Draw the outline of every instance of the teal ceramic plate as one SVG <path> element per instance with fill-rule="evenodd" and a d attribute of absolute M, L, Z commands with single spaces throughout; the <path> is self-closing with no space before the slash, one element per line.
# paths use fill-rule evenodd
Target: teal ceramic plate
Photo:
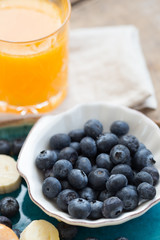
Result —
<path fill-rule="evenodd" d="M 88 237 L 95 237 L 101 240 L 114 240 L 120 236 L 124 236 L 131 240 L 160 240 L 160 203 L 159 203 L 142 216 L 136 219 L 130 221 L 126 223 L 120 225 L 107 227 L 97 228 L 96 229 L 79 227 L 79 230 L 75 240 L 82 240 Z M 24 180 L 23 180 L 20 188 L 16 191 L 10 194 L 0 195 L 0 199 L 6 196 L 11 196 L 16 197 L 20 205 L 20 212 L 15 218 L 11 219 L 13 224 L 13 228 L 16 228 L 22 230 L 33 220 L 43 219 L 50 222 L 56 226 L 57 224 L 57 220 L 48 216 L 31 201 L 28 194 L 27 187 Z M 32 126 L 22 126 L 18 127 L 0 128 L 0 138 L 11 140 L 21 137 L 26 137 L 28 133 Z"/>

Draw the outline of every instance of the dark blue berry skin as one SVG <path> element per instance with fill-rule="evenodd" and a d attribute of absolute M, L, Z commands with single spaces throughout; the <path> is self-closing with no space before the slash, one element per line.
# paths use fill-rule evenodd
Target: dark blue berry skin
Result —
<path fill-rule="evenodd" d="M 49 150 L 44 150 L 40 152 L 36 159 L 36 164 L 37 168 L 44 171 L 48 169 L 51 169 L 57 160 L 57 153 L 56 155 L 55 151 Z"/>
<path fill-rule="evenodd" d="M 0 205 L 0 213 L 4 216 L 9 217 L 9 218 L 14 216 L 18 213 L 19 209 L 19 204 L 15 198 L 11 197 L 6 197 L 2 199 L 1 198 Z"/>
<path fill-rule="evenodd" d="M 72 189 L 72 187 L 67 180 L 60 180 L 60 185 L 61 183 L 62 190 L 68 189 Z"/>
<path fill-rule="evenodd" d="M 89 187 L 87 187 L 83 189 L 78 192 L 81 199 L 82 198 L 88 200 L 90 202 L 94 200 L 96 200 L 97 196 L 97 192 L 91 188 Z"/>
<path fill-rule="evenodd" d="M 12 223 L 10 219 L 4 216 L 0 216 L 0 224 L 6 225 L 7 227 L 12 228 Z"/>
<path fill-rule="evenodd" d="M 106 133 L 100 136 L 99 137 L 96 142 L 97 144 L 97 148 L 99 152 L 104 153 L 109 153 L 112 148 L 113 147 L 119 143 L 119 139 L 118 138 L 115 134 L 111 133 Z"/>
<path fill-rule="evenodd" d="M 133 159 L 132 160 L 132 166 L 135 170 L 139 171 L 143 169 L 142 168 L 150 166 L 154 166 L 153 165 L 155 162 L 154 158 L 151 152 L 147 149 L 141 149 L 141 150 L 136 152 Z"/>
<path fill-rule="evenodd" d="M 49 177 L 54 177 L 53 170 L 53 168 L 49 169 L 47 169 L 44 173 L 44 179 L 48 178 Z"/>
<path fill-rule="evenodd" d="M 98 197 L 98 200 L 104 202 L 105 199 L 106 201 L 106 199 L 111 197 L 112 195 L 112 193 L 110 192 L 106 189 L 102 191 L 101 192 Z"/>
<path fill-rule="evenodd" d="M 83 137 L 84 139 L 85 135 L 84 129 L 76 129 L 71 131 L 70 131 L 68 135 L 70 136 L 72 142 L 80 142 L 82 139 Z"/>
<path fill-rule="evenodd" d="M 17 236 L 19 239 L 20 237 L 21 231 L 18 229 L 13 229 L 13 230 Z"/>
<path fill-rule="evenodd" d="M 102 134 L 103 130 L 103 126 L 101 122 L 99 120 L 95 119 L 90 119 L 92 120 L 89 120 L 85 123 L 84 128 L 85 134 L 88 136 L 92 137 L 93 139 L 97 139 L 97 137 L 98 137 Z"/>
<path fill-rule="evenodd" d="M 131 156 L 130 158 L 130 153 L 129 149 L 126 146 L 119 144 L 117 145 L 116 145 L 111 149 L 110 154 L 110 158 L 113 164 L 117 165 L 118 164 L 130 164 Z"/>
<path fill-rule="evenodd" d="M 139 142 L 137 138 L 135 136 L 131 135 L 125 135 L 121 137 L 120 140 L 120 144 L 124 145 L 129 149 L 132 156 L 135 154 L 139 147 Z"/>
<path fill-rule="evenodd" d="M 0 154 L 3 154 L 10 155 L 11 150 L 11 146 L 9 142 L 10 141 L 5 140 L 1 139 L 3 140 L 0 140 Z"/>
<path fill-rule="evenodd" d="M 117 217 L 122 213 L 123 209 L 123 204 L 121 200 L 117 197 L 111 197 L 107 199 L 103 202 L 102 211 L 102 213 L 105 218 L 115 218 Z"/>
<path fill-rule="evenodd" d="M 129 131 L 129 127 L 128 123 L 127 123 L 123 121 L 117 120 L 119 121 L 114 121 L 111 126 L 110 129 L 111 132 L 115 134 L 119 137 L 120 137 L 128 133 Z"/>
<path fill-rule="evenodd" d="M 60 150 L 64 148 L 69 146 L 71 141 L 70 136 L 68 134 L 60 133 L 61 134 L 56 134 L 51 137 L 49 143 L 51 149 L 56 150 Z"/>
<path fill-rule="evenodd" d="M 122 174 L 126 176 L 128 180 L 129 183 L 133 183 L 134 178 L 134 174 L 132 169 L 129 165 L 125 164 L 120 164 L 116 165 L 116 166 L 112 168 L 111 173 L 112 174 Z"/>
<path fill-rule="evenodd" d="M 86 157 L 81 156 L 77 158 L 79 159 L 76 161 L 75 168 L 82 170 L 88 175 L 91 171 L 92 170 L 92 166 L 90 160 Z"/>
<path fill-rule="evenodd" d="M 140 199 L 148 200 L 152 200 L 155 196 L 156 195 L 156 191 L 155 187 L 148 183 L 144 182 L 140 184 L 137 188 L 138 194 Z"/>
<path fill-rule="evenodd" d="M 98 168 L 93 171 L 91 171 L 88 177 L 88 179 L 90 186 L 94 189 L 99 191 L 104 190 L 105 190 L 106 181 L 109 179 L 109 173 L 106 169 L 100 168 Z"/>
<path fill-rule="evenodd" d="M 144 171 L 142 171 L 138 173 L 135 175 L 134 182 L 134 184 L 137 186 L 143 182 L 146 182 L 152 185 L 153 185 L 153 180 L 152 176 L 148 173 Z"/>
<path fill-rule="evenodd" d="M 139 147 L 138 147 L 137 151 L 139 151 L 143 149 L 146 149 L 146 147 L 143 143 L 139 143 Z"/>
<path fill-rule="evenodd" d="M 66 189 L 62 191 L 61 191 L 58 196 L 57 199 L 57 204 L 60 209 L 66 212 L 68 211 L 68 205 L 70 201 L 79 197 L 77 193 L 74 190 L 70 189 Z"/>
<path fill-rule="evenodd" d="M 78 228 L 75 226 L 70 225 L 63 222 L 59 222 L 57 226 L 58 232 L 59 232 L 59 236 L 61 240 L 71 240 L 76 236 L 78 232 Z"/>
<path fill-rule="evenodd" d="M 159 174 L 158 170 L 154 167 L 153 166 L 149 166 L 144 168 L 141 170 L 147 172 L 152 176 L 153 180 L 153 184 L 154 186 L 158 183 L 159 179 Z"/>
<path fill-rule="evenodd" d="M 70 147 L 74 149 L 74 151 L 75 149 L 77 153 L 80 154 L 81 152 L 80 143 L 78 142 L 71 142 Z"/>
<path fill-rule="evenodd" d="M 98 155 L 96 159 L 96 164 L 98 168 L 104 168 L 108 170 L 109 171 L 113 168 L 113 164 L 110 159 L 110 156 L 109 155 L 105 153 L 102 153 Z"/>
<path fill-rule="evenodd" d="M 117 192 L 122 188 L 126 186 L 127 186 L 128 182 L 128 181 L 125 175 L 121 174 L 113 174 L 115 175 L 111 175 L 106 183 L 106 187 L 109 192 L 115 193 Z"/>
<path fill-rule="evenodd" d="M 62 149 L 59 154 L 58 159 L 65 159 L 69 161 L 74 165 L 78 158 L 78 154 L 75 149 L 74 149 L 71 147 L 67 147 L 63 149 Z"/>
<path fill-rule="evenodd" d="M 18 138 L 20 139 L 15 139 L 12 144 L 12 150 L 11 150 L 13 155 L 16 155 L 16 157 L 19 153 L 24 143 L 25 139 L 26 138 Z"/>
<path fill-rule="evenodd" d="M 102 214 L 102 210 L 103 202 L 96 200 L 94 201 L 92 201 L 91 204 L 91 212 L 89 216 L 87 217 L 90 219 L 94 220 L 99 219 L 103 217 Z"/>
<path fill-rule="evenodd" d="M 69 172 L 68 176 L 68 180 L 72 187 L 76 189 L 82 189 L 87 186 L 88 182 L 88 180 L 87 176 L 84 171 L 77 169 L 73 169 Z"/>
<path fill-rule="evenodd" d="M 129 211 L 130 211 L 136 208 L 138 205 L 139 198 L 138 197 L 137 191 L 133 188 L 127 186 L 127 187 L 122 188 L 121 190 L 117 192 L 116 196 L 122 200 L 123 204 L 123 206 L 124 210 Z"/>
<path fill-rule="evenodd" d="M 86 137 L 82 139 L 80 143 L 81 151 L 83 155 L 89 158 L 94 158 L 96 156 L 97 152 L 96 142 L 95 142 L 93 138 L 89 137 Z"/>
<path fill-rule="evenodd" d="M 69 161 L 64 159 L 60 159 L 62 160 L 59 160 L 54 164 L 53 169 L 53 174 L 55 178 L 62 179 L 67 178 L 67 177 L 69 173 L 73 168 L 72 163 Z"/>
<path fill-rule="evenodd" d="M 42 191 L 45 196 L 50 199 L 52 199 L 56 197 L 58 197 L 56 196 L 60 193 L 61 189 L 61 185 L 59 181 L 59 180 L 53 177 L 50 177 L 46 178 L 43 182 L 42 187 Z"/>
<path fill-rule="evenodd" d="M 69 214 L 74 218 L 79 219 L 85 219 L 90 215 L 91 211 L 91 205 L 87 200 L 80 198 L 76 198 L 78 199 L 75 199 L 69 202 L 68 209 Z"/>

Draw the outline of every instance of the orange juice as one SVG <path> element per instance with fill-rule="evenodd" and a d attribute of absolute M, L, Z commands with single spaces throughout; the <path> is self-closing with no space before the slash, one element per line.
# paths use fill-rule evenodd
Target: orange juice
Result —
<path fill-rule="evenodd" d="M 0 112 L 9 112 L 25 114 L 28 113 L 40 113 L 48 111 L 56 107 L 64 98 L 66 94 L 67 84 L 68 62 L 68 21 L 70 8 L 68 0 L 55 1 L 60 3 L 59 5 L 50 0 L 0 0 Z"/>

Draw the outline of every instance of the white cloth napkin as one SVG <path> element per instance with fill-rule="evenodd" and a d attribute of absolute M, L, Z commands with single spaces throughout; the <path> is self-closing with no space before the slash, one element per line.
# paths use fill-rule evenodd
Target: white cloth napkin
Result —
<path fill-rule="evenodd" d="M 145 61 L 140 45 L 138 30 L 133 26 L 120 26 L 116 27 L 111 27 L 91 28 L 72 30 L 70 36 L 70 55 L 69 88 L 69 92 L 67 97 L 60 107 L 55 110 L 55 114 L 67 109 L 79 103 L 98 101 L 103 101 L 120 104 L 139 109 L 146 108 L 156 109 L 157 104 L 152 83 Z"/>
<path fill-rule="evenodd" d="M 140 45 L 138 30 L 133 26 L 119 26 L 115 27 L 86 28 L 82 29 L 72 30 L 70 34 L 70 51 L 69 74 L 69 89 L 67 97 L 61 105 L 52 112 L 56 114 L 66 110 L 80 103 L 102 101 L 125 105 L 137 109 L 147 108 L 156 109 L 157 104 L 152 83 L 145 61 Z M 7 116 L 3 115 L 3 119 Z"/>

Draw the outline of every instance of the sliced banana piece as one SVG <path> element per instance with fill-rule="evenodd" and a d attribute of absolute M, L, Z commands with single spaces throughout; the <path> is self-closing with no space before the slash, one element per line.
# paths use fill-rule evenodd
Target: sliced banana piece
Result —
<path fill-rule="evenodd" d="M 16 167 L 16 161 L 11 157 L 7 155 L 4 155 L 0 154 L 0 194 L 3 194 L 12 192 L 19 188 L 21 182 L 21 178 Z"/>
<path fill-rule="evenodd" d="M 59 240 L 59 234 L 57 229 L 50 223 L 44 220 L 35 220 L 30 223 L 21 234 L 20 236 L 20 240 Z"/>

